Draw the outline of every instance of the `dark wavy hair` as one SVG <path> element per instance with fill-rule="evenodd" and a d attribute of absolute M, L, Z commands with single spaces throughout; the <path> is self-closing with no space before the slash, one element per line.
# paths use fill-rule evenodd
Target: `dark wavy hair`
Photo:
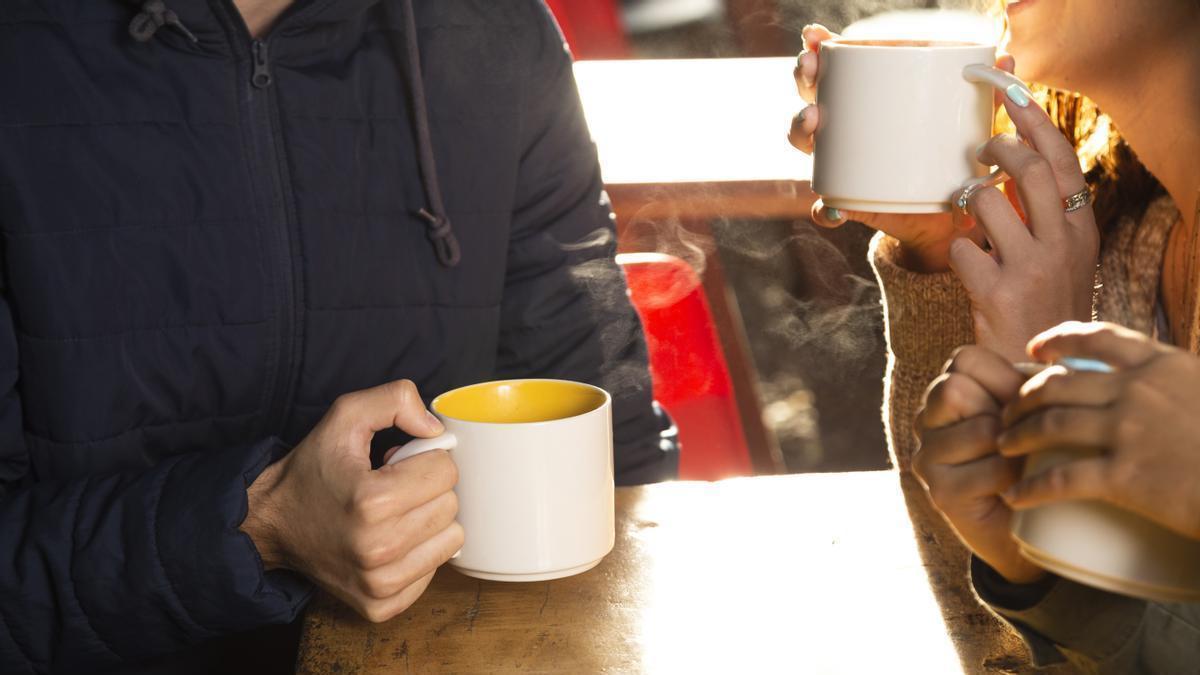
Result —
<path fill-rule="evenodd" d="M 1093 189 L 1096 220 L 1102 232 L 1111 230 L 1123 216 L 1140 220 L 1150 202 L 1166 191 L 1138 159 L 1132 149 L 1121 136 L 1113 121 L 1093 102 L 1081 94 L 1034 85 L 1033 89 L 1056 125 L 1076 150 L 1088 183 Z M 1005 21 L 1005 33 L 1008 27 L 1004 12 L 1004 0 L 993 0 L 991 9 L 994 15 Z M 1004 118 L 1002 123 L 1010 126 L 1011 122 Z"/>

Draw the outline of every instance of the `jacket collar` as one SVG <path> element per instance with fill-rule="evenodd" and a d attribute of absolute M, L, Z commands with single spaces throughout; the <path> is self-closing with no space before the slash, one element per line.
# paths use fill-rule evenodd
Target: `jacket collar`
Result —
<path fill-rule="evenodd" d="M 296 0 L 285 11 L 276 28 L 282 27 L 289 31 L 307 28 L 317 24 L 331 24 L 350 20 L 362 14 L 382 0 Z M 219 16 L 226 13 L 235 19 L 240 20 L 234 0 L 157 0 L 168 10 L 174 13 L 187 30 L 201 37 L 219 35 L 223 29 Z M 130 20 L 147 6 L 147 0 L 123 0 L 131 9 Z M 163 26 L 164 30 L 172 30 L 171 26 Z"/>

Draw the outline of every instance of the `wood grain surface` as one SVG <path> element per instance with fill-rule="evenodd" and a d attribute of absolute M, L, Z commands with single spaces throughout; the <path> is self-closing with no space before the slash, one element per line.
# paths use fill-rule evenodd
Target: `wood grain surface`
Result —
<path fill-rule="evenodd" d="M 597 568 L 572 578 L 524 584 L 478 581 L 443 567 L 425 595 L 408 612 L 385 624 L 370 624 L 330 597 L 319 597 L 308 609 L 298 662 L 299 673 L 493 673 L 498 672 L 611 673 L 1022 673 L 1031 671 L 1025 651 L 1013 634 L 975 601 L 966 583 L 966 554 L 912 479 L 890 471 L 746 478 L 716 483 L 673 483 L 618 490 L 617 547 Z"/>

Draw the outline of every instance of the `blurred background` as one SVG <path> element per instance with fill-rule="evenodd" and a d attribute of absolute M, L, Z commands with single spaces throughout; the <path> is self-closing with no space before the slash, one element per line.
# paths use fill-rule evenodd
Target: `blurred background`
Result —
<path fill-rule="evenodd" d="M 855 222 L 833 231 L 817 228 L 807 219 L 779 221 L 719 218 L 710 223 L 721 267 L 740 310 L 756 381 L 764 425 L 789 472 L 836 471 L 879 469 L 889 466 L 880 412 L 885 354 L 879 291 L 866 257 L 871 231 Z M 862 19 L 897 10 L 980 10 L 985 2 L 970 0 L 548 0 L 577 59 L 726 59 L 744 57 L 793 57 L 802 49 L 800 30 L 807 23 L 820 23 L 837 32 Z M 778 143 L 786 146 L 786 125 L 778 129 Z M 795 113 L 803 105 L 797 96 Z"/>

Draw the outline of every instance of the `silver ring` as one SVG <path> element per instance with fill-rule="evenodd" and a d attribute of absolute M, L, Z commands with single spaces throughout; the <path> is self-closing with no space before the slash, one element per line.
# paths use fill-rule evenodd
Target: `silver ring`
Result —
<path fill-rule="evenodd" d="M 1083 189 L 1067 197 L 1063 201 L 1063 205 L 1065 213 L 1071 213 L 1091 204 L 1093 199 L 1092 192 L 1088 186 Z"/>
<path fill-rule="evenodd" d="M 968 207 L 971 196 L 977 191 L 986 186 L 981 183 L 972 183 L 964 188 L 956 200 L 955 205 L 964 215 L 968 215 Z"/>

